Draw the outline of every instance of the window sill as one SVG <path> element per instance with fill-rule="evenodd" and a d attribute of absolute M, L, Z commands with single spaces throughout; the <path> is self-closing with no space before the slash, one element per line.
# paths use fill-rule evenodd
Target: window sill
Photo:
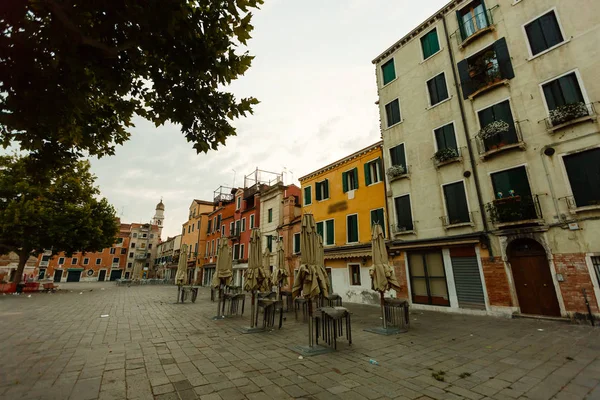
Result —
<path fill-rule="evenodd" d="M 328 200 L 331 198 L 324 198 L 326 199 L 317 200 L 317 203 L 320 203 Z"/>
<path fill-rule="evenodd" d="M 413 228 L 413 230 L 408 230 L 404 231 L 394 232 L 394 235 L 397 236 L 413 234 L 416 234 L 416 232 Z"/>
<path fill-rule="evenodd" d="M 405 174 L 389 178 L 390 182 L 391 182 L 403 179 L 409 179 L 409 174 L 407 173 Z"/>
<path fill-rule="evenodd" d="M 468 44 L 472 42 L 476 39 L 495 29 L 495 24 L 494 26 L 493 24 L 479 30 L 468 37 L 462 41 L 462 42 L 459 46 L 460 49 L 464 49 Z"/>
<path fill-rule="evenodd" d="M 399 78 L 397 77 L 395 78 L 389 82 L 383 85 L 382 85 L 380 89 L 384 89 L 385 88 L 394 82 Z"/>
<path fill-rule="evenodd" d="M 524 142 L 519 142 L 517 143 L 511 144 L 495 149 L 489 150 L 482 154 L 480 155 L 481 159 L 485 159 L 488 158 L 505 151 L 509 151 L 515 149 L 519 149 L 524 150 L 526 146 Z"/>
<path fill-rule="evenodd" d="M 440 162 L 438 162 L 434 159 L 435 166 L 436 168 L 440 168 L 443 166 L 457 162 L 462 162 L 462 157 L 459 156 L 451 159 Z"/>
<path fill-rule="evenodd" d="M 445 49 L 442 47 L 435 53 L 431 55 L 427 58 L 420 62 L 419 65 L 420 65 L 428 61 L 434 57 L 438 54 L 439 54 Z"/>
<path fill-rule="evenodd" d="M 453 98 L 453 96 L 449 96 L 449 97 L 433 105 L 428 106 L 426 109 L 426 111 L 428 111 L 436 107 L 449 101 Z"/>
<path fill-rule="evenodd" d="M 469 100 L 473 101 L 475 97 L 479 96 L 480 95 L 497 87 L 510 84 L 508 79 L 503 79 L 496 82 L 494 82 L 483 87 L 479 89 L 470 95 L 468 97 Z"/>
<path fill-rule="evenodd" d="M 358 241 L 354 242 L 347 242 L 346 245 L 355 245 L 361 243 Z"/>
<path fill-rule="evenodd" d="M 531 55 L 530 57 L 525 60 L 529 62 L 533 60 L 550 52 L 555 49 L 560 47 L 570 42 L 570 38 L 565 40 L 564 41 L 553 46 L 535 55 Z"/>
<path fill-rule="evenodd" d="M 384 181 L 380 180 L 380 181 L 372 183 L 366 186 L 369 187 L 374 186 L 378 184 L 380 184 Z"/>
<path fill-rule="evenodd" d="M 595 211 L 600 210 L 600 204 L 596 204 L 598 205 L 590 205 L 588 206 L 576 207 L 569 210 L 573 213 L 579 213 L 584 212 Z"/>
<path fill-rule="evenodd" d="M 388 130 L 399 125 L 403 123 L 404 121 L 402 118 L 401 121 L 398 122 L 385 128 L 384 127 L 384 131 Z"/>
<path fill-rule="evenodd" d="M 524 220 L 511 222 L 499 223 L 495 223 L 496 228 L 501 229 L 510 228 L 515 226 L 524 225 L 543 225 L 545 220 L 541 219 L 531 219 L 529 220 Z"/>
<path fill-rule="evenodd" d="M 475 224 L 471 221 L 467 222 L 464 222 L 452 224 L 444 226 L 444 229 L 448 230 L 449 229 L 459 228 L 464 227 L 473 227 L 474 225 Z"/>
<path fill-rule="evenodd" d="M 570 126 L 589 121 L 595 121 L 597 116 L 593 115 L 588 115 L 586 116 L 574 119 L 564 123 L 554 126 L 548 128 L 548 132 L 553 133 L 559 130 L 561 130 Z"/>
<path fill-rule="evenodd" d="M 307 203 L 303 205 L 304 207 L 312 205 L 312 201 L 311 203 Z"/>

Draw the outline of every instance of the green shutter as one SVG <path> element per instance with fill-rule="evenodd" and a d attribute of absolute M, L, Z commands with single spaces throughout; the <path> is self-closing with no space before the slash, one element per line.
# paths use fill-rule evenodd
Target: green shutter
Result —
<path fill-rule="evenodd" d="M 347 172 L 343 172 L 342 175 L 343 191 L 344 193 L 348 192 L 347 174 Z"/>
<path fill-rule="evenodd" d="M 353 175 L 354 173 L 355 183 L 355 188 L 353 189 L 358 189 L 359 185 L 358 176 L 358 168 L 355 167 L 352 171 Z"/>
<path fill-rule="evenodd" d="M 334 220 L 330 220 L 326 221 L 326 238 L 325 243 L 329 245 L 333 245 L 334 243 Z"/>
<path fill-rule="evenodd" d="M 390 82 L 396 78 L 395 73 L 394 60 L 392 59 L 382 65 L 383 84 L 385 85 Z"/>
<path fill-rule="evenodd" d="M 468 61 L 469 60 L 465 59 L 460 61 L 457 65 L 463 97 L 466 100 L 475 90 L 475 85 L 470 76 L 469 69 Z"/>
<path fill-rule="evenodd" d="M 305 196 L 304 203 L 306 205 L 308 205 L 312 203 L 311 192 L 311 186 L 307 186 L 309 187 L 304 188 L 304 198 Z"/>
<path fill-rule="evenodd" d="M 321 189 L 321 184 L 320 182 L 316 182 L 315 186 L 316 192 L 316 200 L 318 201 L 322 200 Z"/>
<path fill-rule="evenodd" d="M 371 211 L 371 227 L 377 223 L 381 226 L 385 237 L 385 228 L 384 213 L 383 209 L 377 209 Z"/>
<path fill-rule="evenodd" d="M 496 54 L 498 65 L 502 78 L 507 79 L 511 79 L 515 77 L 514 71 L 512 65 L 511 59 L 506 42 L 506 38 L 504 37 L 495 42 L 494 47 Z"/>
<path fill-rule="evenodd" d="M 317 222 L 316 227 L 317 229 L 317 233 L 323 237 L 323 222 Z"/>
<path fill-rule="evenodd" d="M 323 181 L 324 189 L 324 199 L 328 199 L 329 197 L 328 179 L 325 179 L 324 183 Z"/>
<path fill-rule="evenodd" d="M 446 205 L 448 216 L 448 223 L 451 224 L 461 223 L 470 221 L 467 204 L 466 196 L 463 182 L 459 182 L 447 185 L 443 187 L 443 189 L 446 201 Z"/>
<path fill-rule="evenodd" d="M 358 226 L 357 215 L 352 215 L 347 217 L 348 240 L 349 243 L 358 242 Z"/>
<path fill-rule="evenodd" d="M 462 41 L 464 41 L 467 37 L 464 26 L 462 15 L 460 10 L 456 12 L 459 29 Z"/>
<path fill-rule="evenodd" d="M 272 250 L 272 238 L 269 234 L 269 236 L 267 236 L 267 248 L 269 251 L 270 253 Z"/>
<path fill-rule="evenodd" d="M 367 186 L 371 184 L 372 182 L 370 170 L 370 163 L 365 163 L 364 165 L 365 177 L 365 181 Z"/>
<path fill-rule="evenodd" d="M 294 235 L 294 252 L 300 252 L 300 235 L 296 234 L 298 235 Z"/>

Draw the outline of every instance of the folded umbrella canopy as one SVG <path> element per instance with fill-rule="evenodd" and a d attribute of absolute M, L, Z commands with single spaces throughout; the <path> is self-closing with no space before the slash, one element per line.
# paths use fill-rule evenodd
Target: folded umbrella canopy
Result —
<path fill-rule="evenodd" d="M 226 238 L 221 238 L 219 243 L 219 247 L 217 259 L 216 264 L 216 270 L 213 276 L 212 285 L 215 288 L 220 288 L 222 284 L 224 286 L 229 286 L 231 283 L 233 275 L 232 264 L 232 252 L 230 247 Z"/>
<path fill-rule="evenodd" d="M 271 267 L 270 262 L 270 252 L 267 247 L 263 253 L 262 260 L 262 267 L 264 274 L 265 279 L 263 281 L 261 288 L 261 292 L 271 292 L 272 288 L 271 276 L 270 267 Z"/>
<path fill-rule="evenodd" d="M 276 268 L 273 274 L 272 279 L 272 284 L 279 288 L 284 287 L 288 285 L 288 280 L 289 274 L 287 269 L 285 265 L 285 258 L 283 245 L 282 241 L 279 241 L 277 246 L 276 255 Z"/>
<path fill-rule="evenodd" d="M 302 216 L 301 235 L 301 264 L 294 282 L 292 291 L 294 298 L 301 294 L 306 298 L 315 298 L 322 294 L 327 298 L 329 293 L 329 283 L 323 260 L 323 251 L 319 241 L 320 237 L 316 230 L 316 226 L 314 218 L 312 214 L 306 214 Z"/>
<path fill-rule="evenodd" d="M 178 285 L 184 285 L 187 280 L 187 275 L 188 245 L 182 244 L 181 246 L 179 258 L 177 271 L 175 279 L 175 283 Z"/>
<path fill-rule="evenodd" d="M 256 291 L 261 289 L 265 276 L 262 266 L 261 253 L 261 241 L 260 232 L 258 229 L 254 229 L 251 234 L 249 250 L 249 258 L 248 267 L 245 273 L 244 290 L 249 291 Z"/>

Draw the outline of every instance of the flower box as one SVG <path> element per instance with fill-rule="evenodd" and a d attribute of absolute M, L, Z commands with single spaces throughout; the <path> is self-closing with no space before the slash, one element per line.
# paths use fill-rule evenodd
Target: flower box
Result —
<path fill-rule="evenodd" d="M 445 148 L 438 150 L 434 155 L 435 160 L 439 163 L 442 163 L 459 157 L 459 154 L 457 150 L 453 148 Z"/>
<path fill-rule="evenodd" d="M 549 112 L 550 120 L 553 126 L 560 125 L 575 119 L 588 116 L 590 114 L 588 109 L 586 105 L 582 102 L 578 102 L 559 106 Z"/>

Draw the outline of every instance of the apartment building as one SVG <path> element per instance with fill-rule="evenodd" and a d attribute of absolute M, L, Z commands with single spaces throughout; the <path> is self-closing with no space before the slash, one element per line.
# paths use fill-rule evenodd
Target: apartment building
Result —
<path fill-rule="evenodd" d="M 376 222 L 381 224 L 386 234 L 389 235 L 386 213 L 385 188 L 382 158 L 382 141 L 372 145 L 300 178 L 303 200 L 302 212 L 313 214 L 324 244 L 325 265 L 333 292 L 341 295 L 344 301 L 364 303 L 374 303 L 378 301 L 377 292 L 372 291 L 368 269 L 371 265 L 371 226 Z"/>
<path fill-rule="evenodd" d="M 599 312 L 600 243 L 596 238 L 600 232 L 600 138 L 595 110 L 600 94 L 597 66 L 600 56 L 596 44 L 599 38 L 600 4 L 592 0 L 573 2 L 553 0 L 457 0 L 449 3 L 374 59 L 376 70 L 391 227 L 390 250 L 393 263 L 406 271 L 400 275 L 407 287 L 407 296 L 415 307 L 463 312 L 510 313 L 571 317 L 586 313 L 586 295 L 595 314 Z"/>
<path fill-rule="evenodd" d="M 158 244 L 156 256 L 154 264 L 155 264 L 157 271 L 157 277 L 163 279 L 175 279 L 181 245 L 181 241 L 182 235 L 177 235 L 173 237 L 168 237 L 165 241 Z"/>
<path fill-rule="evenodd" d="M 189 207 L 188 220 L 182 224 L 181 244 L 186 244 L 188 251 L 188 283 L 190 284 L 199 279 L 205 259 L 202 256 L 202 249 L 206 247 L 207 233 L 207 228 L 209 221 L 209 216 L 214 208 L 213 202 L 202 200 L 194 199 Z"/>
<path fill-rule="evenodd" d="M 294 272 L 300 265 L 300 243 L 301 221 L 302 211 L 300 191 L 294 184 L 288 187 L 292 190 L 292 186 L 297 189 L 284 192 L 281 222 L 277 229 L 277 235 L 283 243 L 284 253 L 285 267 L 289 275 L 287 287 L 281 288 L 290 291 L 293 286 Z"/>

